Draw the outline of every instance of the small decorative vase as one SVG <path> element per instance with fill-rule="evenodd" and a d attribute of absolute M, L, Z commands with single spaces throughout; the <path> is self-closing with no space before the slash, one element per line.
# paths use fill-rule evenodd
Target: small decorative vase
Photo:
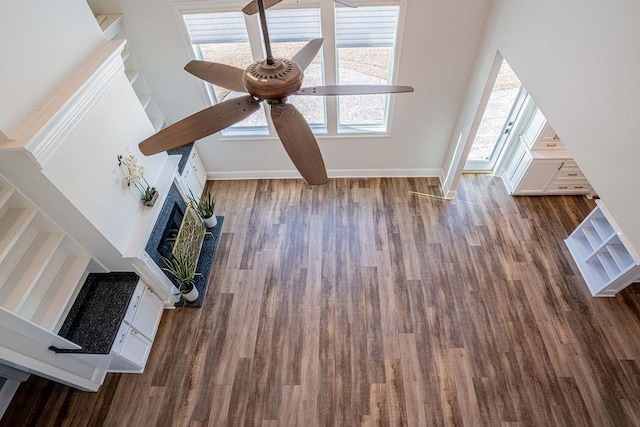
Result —
<path fill-rule="evenodd" d="M 217 219 L 215 215 L 215 214 L 208 218 L 204 218 L 203 221 L 206 227 L 208 228 L 212 228 L 216 226 L 217 224 Z"/>
<path fill-rule="evenodd" d="M 144 205 L 149 207 L 153 207 L 158 198 L 159 193 L 157 190 L 152 197 L 151 200 L 147 201 L 144 201 Z"/>
<path fill-rule="evenodd" d="M 181 293 L 184 298 L 184 299 L 190 302 L 192 302 L 198 299 L 199 295 L 199 291 L 198 290 L 194 285 L 190 292 L 186 293 Z"/>

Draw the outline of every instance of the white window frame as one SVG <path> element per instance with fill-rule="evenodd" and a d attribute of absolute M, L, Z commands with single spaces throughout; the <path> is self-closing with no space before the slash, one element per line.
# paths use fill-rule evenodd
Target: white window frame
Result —
<path fill-rule="evenodd" d="M 335 27 L 335 8 L 344 7 L 331 0 L 285 0 L 273 8 L 282 9 L 320 8 L 321 29 L 324 42 L 321 52 L 325 85 L 337 85 L 338 68 Z M 338 96 L 326 96 L 325 104 L 326 132 L 314 133 L 317 139 L 334 138 L 388 137 L 391 131 L 395 97 L 390 96 L 385 106 L 385 126 L 372 125 L 359 126 L 349 125 L 338 127 Z M 238 12 L 249 0 L 204 0 L 202 1 L 175 1 L 170 3 L 188 53 L 191 59 L 198 59 L 183 17 L 184 14 L 205 13 Z M 399 10 L 396 28 L 395 44 L 389 67 L 390 76 L 388 85 L 396 84 L 402 40 L 402 30 L 406 13 L 405 0 L 366 0 L 357 2 L 358 6 L 398 6 Z M 254 61 L 264 60 L 266 55 L 264 50 L 258 14 L 244 17 Z M 269 133 L 256 134 L 252 131 L 239 129 L 219 136 L 220 140 L 235 139 L 246 139 L 247 135 L 255 139 L 274 139 L 277 135 L 271 119 L 268 105 L 264 101 L 263 106 L 267 120 Z M 203 99 L 207 104 L 211 104 L 212 98 L 205 82 L 201 82 Z M 370 126 L 378 129 L 365 129 Z"/>

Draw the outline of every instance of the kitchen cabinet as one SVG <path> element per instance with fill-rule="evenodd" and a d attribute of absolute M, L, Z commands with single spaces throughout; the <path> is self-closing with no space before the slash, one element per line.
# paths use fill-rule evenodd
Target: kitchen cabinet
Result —
<path fill-rule="evenodd" d="M 184 169 L 181 174 L 181 180 L 182 188 L 186 195 L 192 194 L 196 197 L 200 197 L 202 195 L 205 185 L 206 185 L 207 175 L 205 168 L 194 146 L 190 152 L 186 163 Z"/>
<path fill-rule="evenodd" d="M 582 275 L 592 295 L 600 297 L 612 297 L 632 283 L 640 279 L 640 257 L 631 245 L 601 200 L 596 200 L 596 207 L 565 241 L 568 248 Z"/>
<path fill-rule="evenodd" d="M 522 140 L 527 147 L 532 150 L 566 150 L 566 148 L 558 135 L 548 122 L 540 110 L 536 107 L 521 137 Z"/>
<path fill-rule="evenodd" d="M 588 195 L 594 193 L 593 189 L 584 174 L 573 159 L 570 153 L 566 151 L 558 136 L 549 125 L 543 115 L 536 109 L 523 133 L 519 137 L 516 147 L 502 174 L 502 180 L 509 193 L 513 195 Z"/>
<path fill-rule="evenodd" d="M 159 325 L 164 305 L 162 301 L 141 281 L 139 280 L 111 350 L 113 357 L 109 371 L 114 372 L 142 372 L 146 364 L 157 329 Z"/>

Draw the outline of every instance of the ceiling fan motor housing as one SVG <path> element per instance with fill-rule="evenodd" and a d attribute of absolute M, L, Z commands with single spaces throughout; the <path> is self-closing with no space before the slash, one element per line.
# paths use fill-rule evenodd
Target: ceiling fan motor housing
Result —
<path fill-rule="evenodd" d="M 272 64 L 268 64 L 266 60 L 252 64 L 245 71 L 243 78 L 243 83 L 248 93 L 259 99 L 274 100 L 285 98 L 299 90 L 302 85 L 303 77 L 303 72 L 299 65 L 293 61 L 286 59 L 274 59 Z"/>

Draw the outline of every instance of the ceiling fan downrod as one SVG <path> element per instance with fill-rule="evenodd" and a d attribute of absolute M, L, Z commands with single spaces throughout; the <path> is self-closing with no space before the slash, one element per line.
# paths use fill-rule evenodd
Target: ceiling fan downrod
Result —
<path fill-rule="evenodd" d="M 267 25 L 266 15 L 263 0 L 257 0 L 260 20 L 267 58 L 266 60 L 268 65 L 273 65 L 274 61 L 271 49 L 270 42 Z"/>

